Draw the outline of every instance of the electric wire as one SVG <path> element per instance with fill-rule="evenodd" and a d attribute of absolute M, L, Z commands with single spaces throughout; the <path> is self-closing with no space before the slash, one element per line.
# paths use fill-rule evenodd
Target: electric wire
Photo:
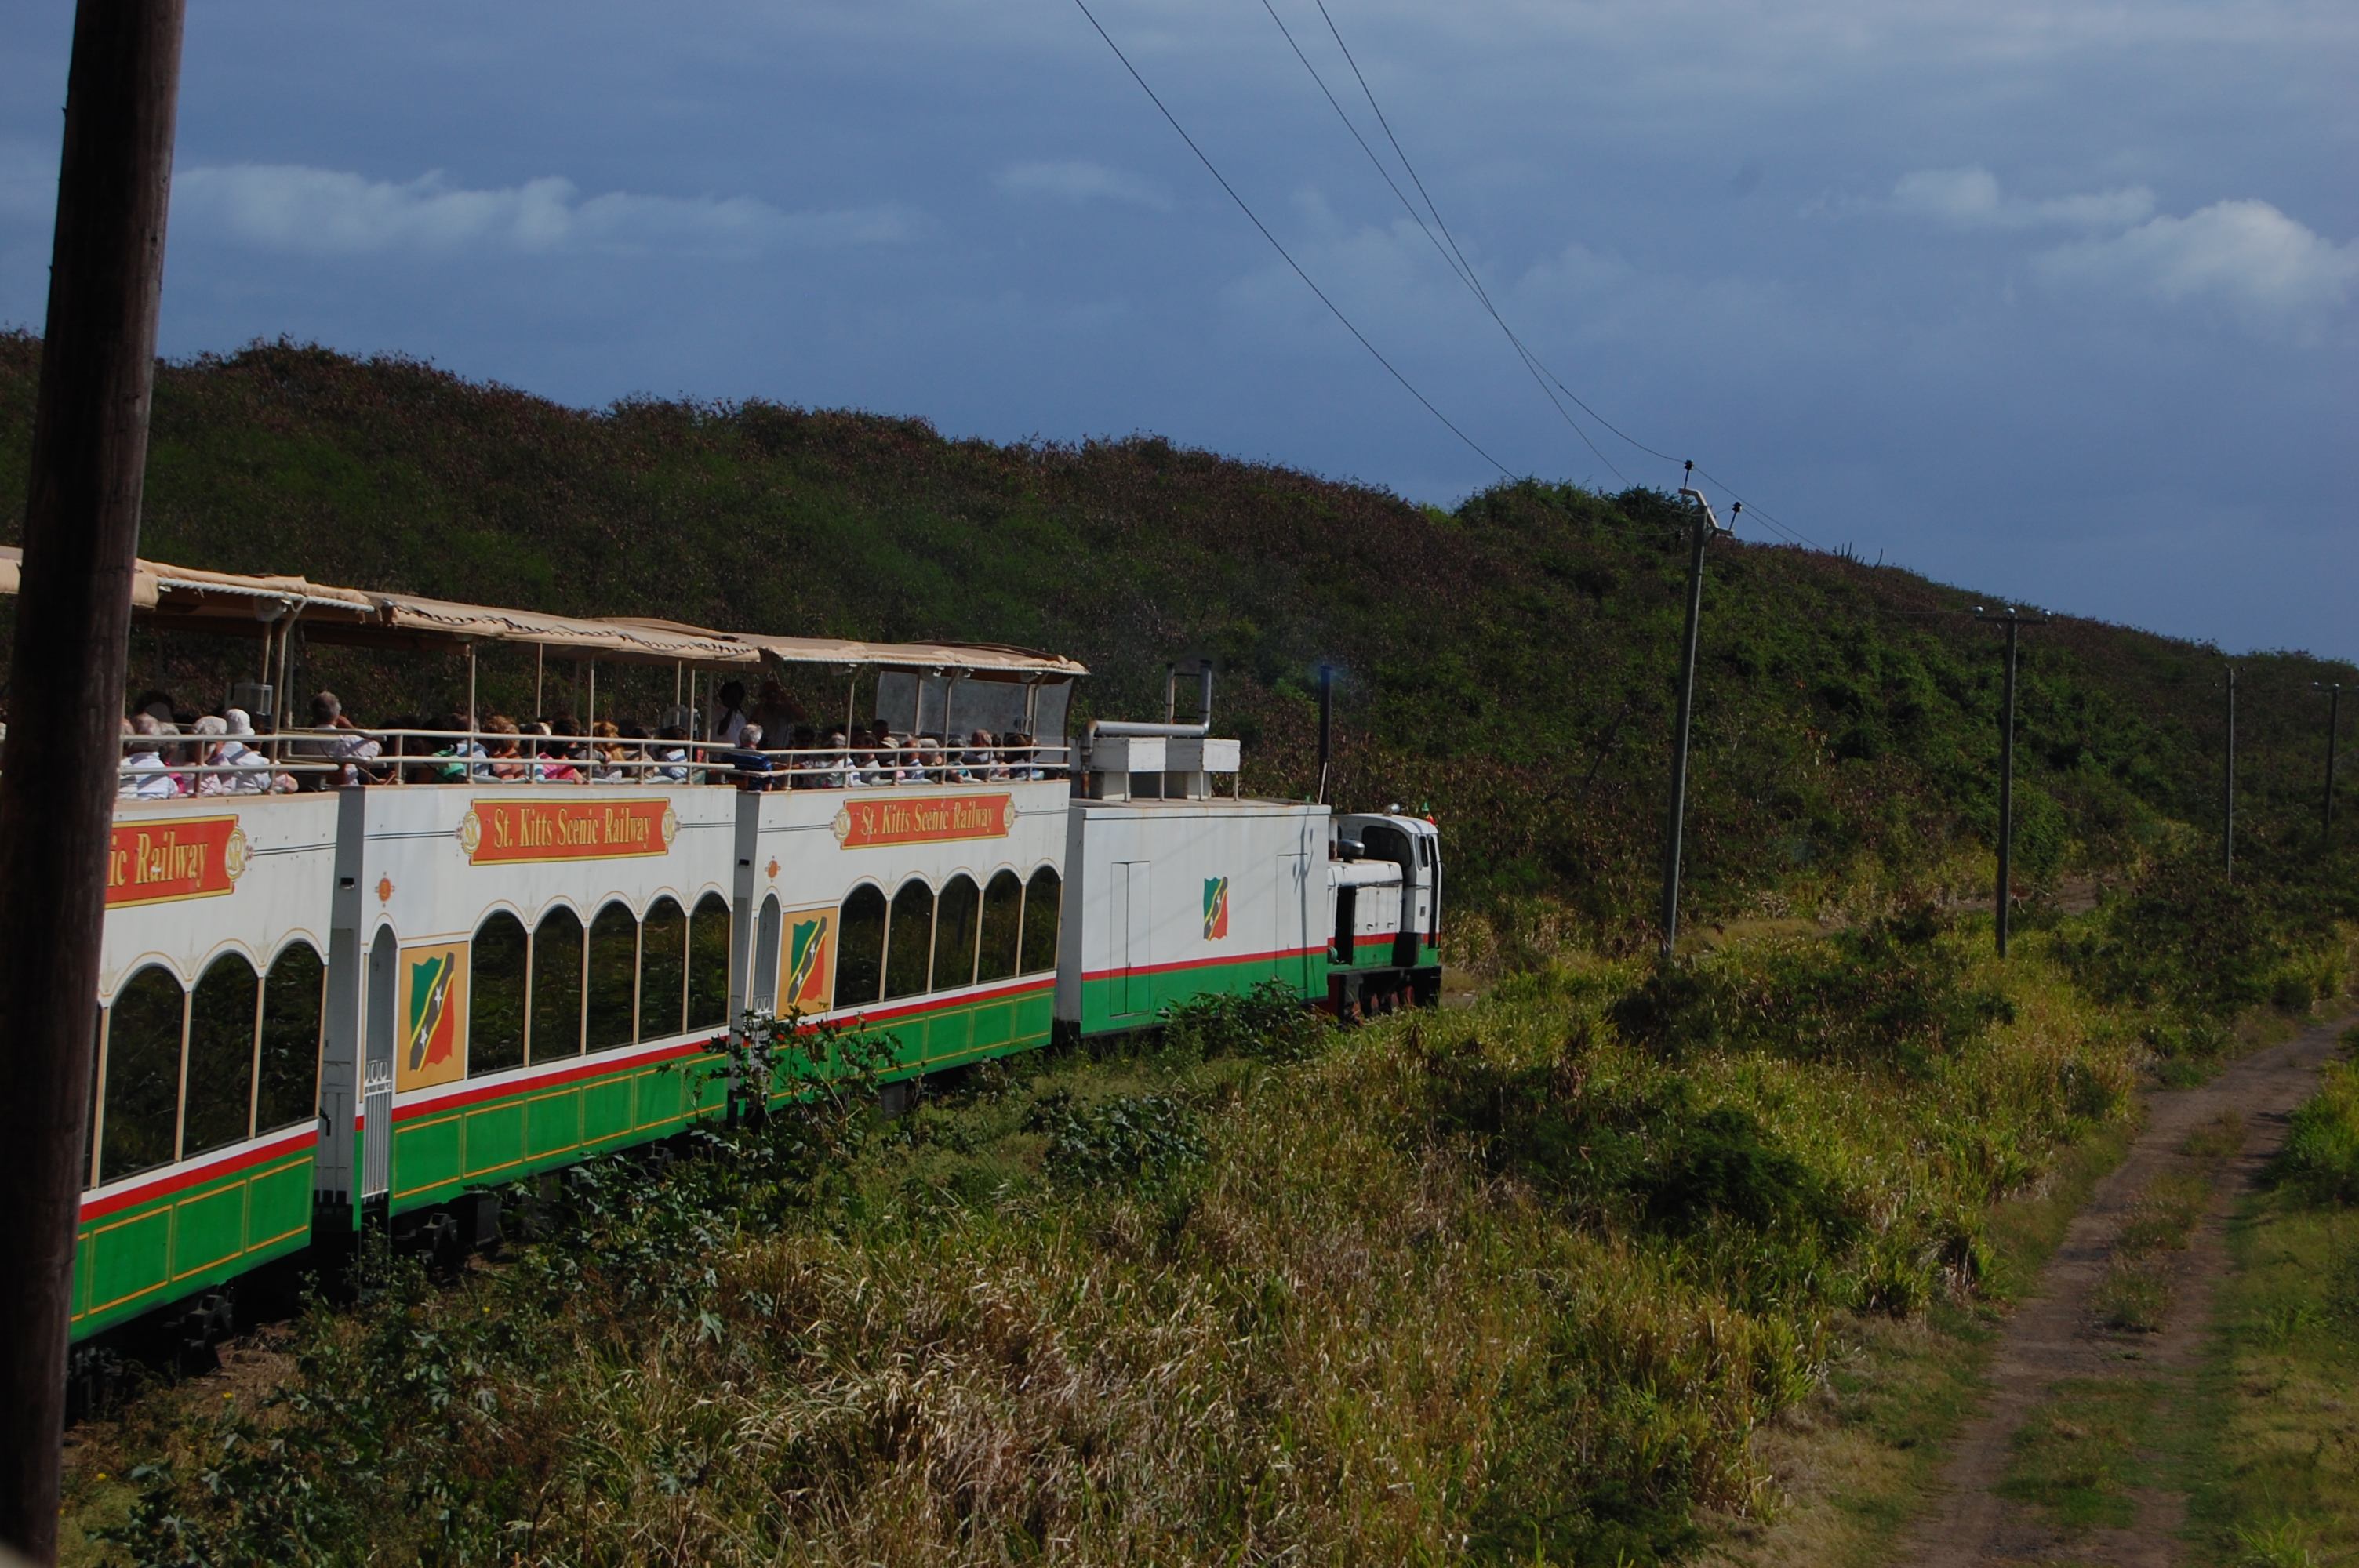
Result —
<path fill-rule="evenodd" d="M 1075 4 L 1126 70 L 1228 196 L 1300 279 L 1346 330 L 1422 406 L 1469 448 L 1510 481 L 1516 476 L 1426 397 L 1373 343 L 1322 290 L 1260 219 L 1185 129 L 1097 19 L 1085 0 L 1075 0 Z"/>
<path fill-rule="evenodd" d="M 1629 481 L 1560 404 L 1531 354 L 1493 308 L 1478 277 L 1456 249 L 1454 239 L 1447 247 L 1400 187 L 1301 48 L 1270 0 L 1261 2 L 1294 53 L 1403 208 L 1449 268 L 1472 292 L 1500 327 L 1527 369 L 1559 415 L 1595 456 L 1626 487 Z M 1413 182 L 1417 178 L 1412 168 L 1408 170 Z"/>
<path fill-rule="evenodd" d="M 1398 139 L 1323 0 L 1313 0 L 1386 137 L 1443 238 L 1438 240 L 1350 118 L 1277 14 L 1269 0 L 1262 0 L 1297 56 L 1416 222 L 1502 330 L 1536 378 L 1543 377 L 1597 424 L 1639 451 L 1667 462 L 1679 460 L 1629 435 L 1596 411 L 1576 394 L 1527 346 L 1500 314 L 1454 237 Z M 1821 547 L 1736 492 L 1734 488 L 1700 467 L 1695 471 L 1744 504 L 1745 511 L 1790 541 L 1817 550 Z M 1551 404 L 1619 480 L 1623 477 L 1550 395 Z"/>

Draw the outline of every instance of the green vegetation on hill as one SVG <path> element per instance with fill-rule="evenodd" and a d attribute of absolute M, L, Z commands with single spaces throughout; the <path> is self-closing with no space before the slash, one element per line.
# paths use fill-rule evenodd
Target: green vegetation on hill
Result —
<path fill-rule="evenodd" d="M 1135 718 L 1159 709 L 1166 661 L 1214 656 L 1223 727 L 1245 740 L 1248 789 L 1299 795 L 1312 775 L 1314 665 L 1342 667 L 1338 796 L 1347 806 L 1428 806 L 1451 832 L 1453 925 L 1459 958 L 1486 970 L 1521 967 L 1560 940 L 1625 951 L 1649 941 L 1685 560 L 1673 502 L 1648 490 L 1607 496 L 1537 481 L 1497 486 L 1445 514 L 1378 491 L 1137 438 L 1071 446 L 944 440 L 922 421 L 775 406 L 630 401 L 586 413 L 395 358 L 364 361 L 283 342 L 163 367 L 158 379 L 142 552 L 158 559 L 593 614 L 648 614 L 739 630 L 1016 642 L 1073 654 L 1093 668 L 1085 710 Z M 1813 909 L 1863 889 L 1886 895 L 1987 890 L 1995 824 L 2000 639 L 1968 613 L 1982 596 L 1827 554 L 1748 545 L 1714 546 L 1701 661 L 1687 887 L 1698 921 Z M 2115 883 L 2158 859 L 2182 861 L 2198 883 L 2219 815 L 2220 657 L 2209 647 L 2066 618 L 2025 636 L 2016 864 L 2036 889 L 2078 876 Z M 2354 898 L 2347 825 L 2332 875 L 2315 823 L 2325 735 L 2312 679 L 2359 680 L 2352 666 L 2276 653 L 2243 661 L 2239 861 L 2254 886 L 2301 888 L 2306 922 Z M 336 684 L 365 719 L 440 710 L 463 689 L 456 666 L 310 648 L 299 685 Z M 40 344 L 24 333 L 0 337 L 0 536 L 16 537 Z M 135 677 L 207 700 L 242 661 L 234 643 L 135 637 Z M 529 661 L 485 665 L 487 701 L 519 712 L 531 702 Z M 652 710 L 671 691 L 669 674 L 603 672 Z"/>

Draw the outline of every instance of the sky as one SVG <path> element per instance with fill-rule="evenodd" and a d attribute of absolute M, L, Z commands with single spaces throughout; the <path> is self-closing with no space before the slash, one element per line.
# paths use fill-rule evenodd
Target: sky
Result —
<path fill-rule="evenodd" d="M 176 358 L 287 336 L 360 353 L 397 352 L 588 408 L 636 394 L 866 409 L 927 417 L 947 435 L 1067 441 L 1140 432 L 1451 503 L 1506 475 L 1675 488 L 1693 458 L 1723 517 L 1742 495 L 1741 535 L 1849 548 L 2008 600 L 2217 643 L 2359 658 L 2359 7 L 2345 0 L 712 0 L 694 5 L 204 0 L 190 8 L 160 342 Z M 66 0 L 0 6 L 0 323 L 41 326 L 71 8 Z M 1092 14 L 1263 228 L 1247 217 L 1093 26 Z"/>

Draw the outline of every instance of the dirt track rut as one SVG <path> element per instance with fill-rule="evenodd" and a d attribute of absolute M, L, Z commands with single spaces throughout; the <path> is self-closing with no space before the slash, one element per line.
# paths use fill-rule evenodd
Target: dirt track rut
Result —
<path fill-rule="evenodd" d="M 2008 1321 L 1987 1373 L 1991 1397 L 1961 1433 L 1941 1476 L 1942 1501 L 1909 1539 L 1897 1562 L 1931 1568 L 1983 1568 L 1986 1565 L 2070 1562 L 2127 1568 L 2165 1568 L 2179 1562 L 2185 1498 L 2163 1490 L 2133 1493 L 2136 1519 L 2131 1528 L 2060 1536 L 2032 1509 L 1998 1496 L 2015 1433 L 2060 1381 L 2156 1379 L 2166 1422 L 2200 1348 L 2216 1283 L 2227 1271 L 2226 1220 L 2285 1137 L 2289 1113 L 2313 1090 L 2319 1065 L 2332 1055 L 2343 1019 L 2240 1059 L 2208 1085 L 2189 1090 L 2154 1090 L 2146 1097 L 2147 1125 L 2119 1168 L 2101 1181 L 2040 1274 L 2037 1292 Z M 2233 1109 L 2250 1129 L 2242 1154 L 2226 1162 L 2188 1251 L 2177 1258 L 2170 1279 L 2176 1302 L 2164 1330 L 2152 1334 L 2123 1334 L 2099 1326 L 2089 1304 L 2131 1206 L 2158 1174 L 2191 1162 L 2180 1151 L 2190 1132 Z"/>

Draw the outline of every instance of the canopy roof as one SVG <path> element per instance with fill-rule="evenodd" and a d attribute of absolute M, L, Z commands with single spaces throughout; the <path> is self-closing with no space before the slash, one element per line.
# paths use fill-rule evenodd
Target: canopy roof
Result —
<path fill-rule="evenodd" d="M 135 613 L 162 628 L 260 638 L 291 617 L 310 640 L 419 651 L 454 650 L 479 642 L 531 643 L 580 659 L 751 668 L 766 659 L 777 663 L 913 670 L 925 673 L 963 671 L 986 679 L 1070 678 L 1088 673 L 1081 664 L 1060 656 L 996 644 L 892 643 L 725 633 L 652 617 L 585 618 L 315 584 L 299 576 L 248 576 L 136 561 L 131 600 Z M 0 546 L 0 595 L 21 591 L 21 550 Z"/>

